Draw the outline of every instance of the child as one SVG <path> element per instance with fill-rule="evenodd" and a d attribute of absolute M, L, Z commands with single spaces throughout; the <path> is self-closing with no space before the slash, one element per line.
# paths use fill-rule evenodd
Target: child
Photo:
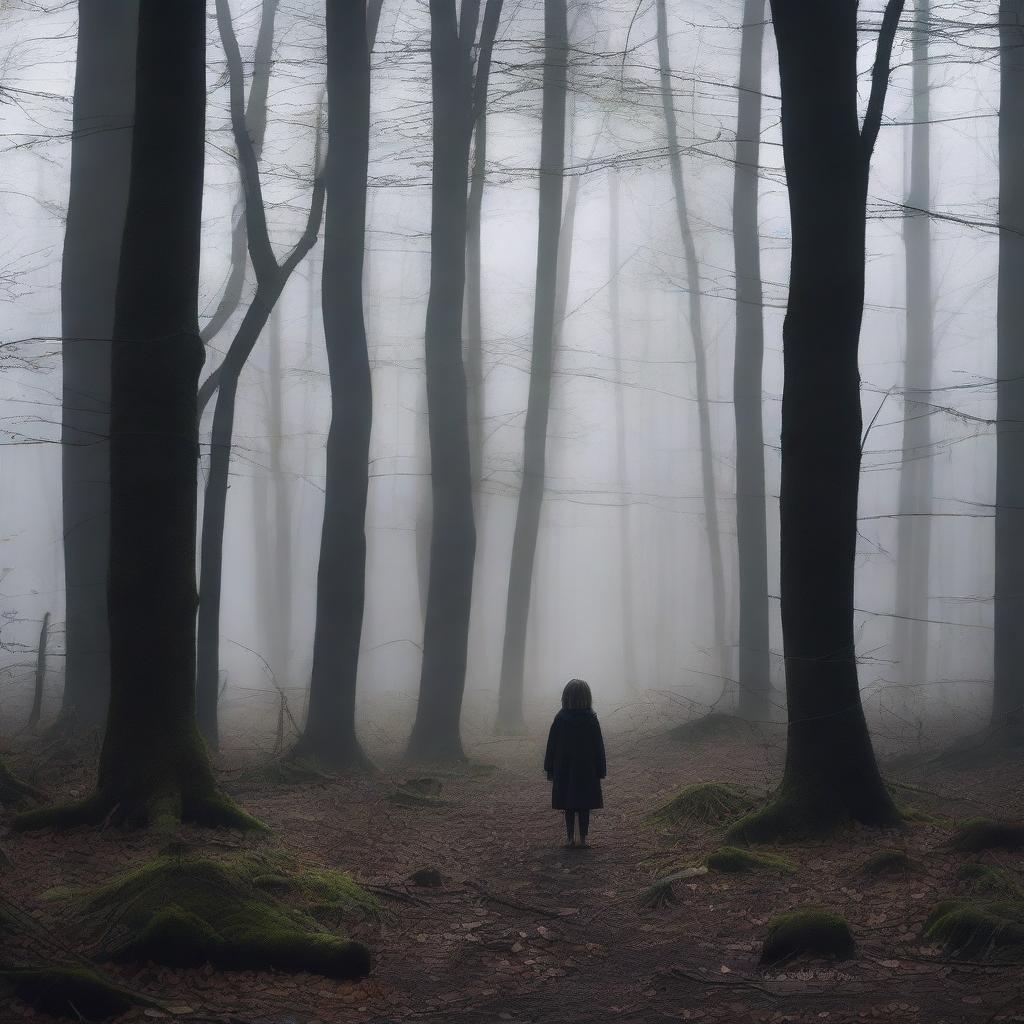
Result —
<path fill-rule="evenodd" d="M 592 695 L 587 682 L 575 678 L 565 686 L 562 696 L 562 709 L 554 718 L 549 734 L 543 768 L 552 784 L 552 808 L 564 810 L 567 839 L 566 848 L 575 848 L 574 819 L 578 817 L 581 848 L 588 848 L 587 839 L 590 811 L 603 806 L 600 780 L 606 777 L 606 761 L 601 728 L 592 707 Z"/>

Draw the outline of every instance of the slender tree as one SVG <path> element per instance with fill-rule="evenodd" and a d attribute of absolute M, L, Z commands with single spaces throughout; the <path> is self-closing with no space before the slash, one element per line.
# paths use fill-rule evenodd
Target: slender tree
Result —
<path fill-rule="evenodd" d="M 716 657 L 719 675 L 724 681 L 729 675 L 726 654 L 724 577 L 713 459 L 713 445 L 708 392 L 706 346 L 703 327 L 700 269 L 688 211 L 674 103 L 666 8 L 665 0 L 657 0 L 657 40 L 659 57 L 660 91 L 668 145 L 668 156 L 679 230 L 686 262 L 689 323 L 693 341 L 701 454 L 702 485 L 705 527 L 707 536 L 712 590 L 712 609 Z"/>
<path fill-rule="evenodd" d="M 430 280 L 425 336 L 426 378 L 431 467 L 432 511 L 430 561 L 419 701 L 408 749 L 410 758 L 429 760 L 458 760 L 464 758 L 459 727 L 465 678 L 476 537 L 473 509 L 469 435 L 462 332 L 467 221 L 467 181 L 474 98 L 473 52 L 480 10 L 480 0 L 463 0 L 459 11 L 454 0 L 430 0 L 433 121 L 433 169 Z"/>
<path fill-rule="evenodd" d="M 561 229 L 566 129 L 566 103 L 568 59 L 568 32 L 565 0 L 545 0 L 545 36 L 540 167 L 538 237 L 532 353 L 524 434 L 524 455 L 509 576 L 497 725 L 500 732 L 513 732 L 523 730 L 523 682 L 526 639 L 534 566 L 544 488 L 548 420 L 550 404 L 556 313 L 559 243 Z"/>
<path fill-rule="evenodd" d="M 206 80 L 206 6 L 203 0 L 139 0 L 136 95 L 129 196 L 118 280 L 111 381 L 111 516 L 109 590 L 111 685 L 108 717 L 95 795 L 78 804 L 28 814 L 15 821 L 22 827 L 113 820 L 167 826 L 181 820 L 243 826 L 254 823 L 218 792 L 209 759 L 195 722 L 195 561 L 198 437 L 197 388 L 204 353 L 197 319 L 205 140 Z"/>
<path fill-rule="evenodd" d="M 223 566 L 223 545 L 236 396 L 241 373 L 292 273 L 316 242 L 324 207 L 324 185 L 319 173 L 319 125 L 315 159 L 317 165 L 308 217 L 302 234 L 282 263 L 277 260 L 270 239 L 255 142 L 249 133 L 244 96 L 244 70 L 227 0 L 217 0 L 217 17 L 228 65 L 232 127 L 245 195 L 246 232 L 248 249 L 256 280 L 256 292 L 216 373 L 216 400 L 211 435 L 210 462 L 204 497 L 200 570 L 200 599 L 198 625 L 198 720 L 204 736 L 213 749 L 218 745 L 217 703 L 219 670 L 220 612 Z"/>
<path fill-rule="evenodd" d="M 789 725 L 785 772 L 777 798 L 764 810 L 736 827 L 750 839 L 822 830 L 847 817 L 873 825 L 891 825 L 900 820 L 877 768 L 860 698 L 854 639 L 854 578 L 861 443 L 861 418 L 858 346 L 864 304 L 866 207 L 870 160 L 881 122 L 893 44 L 903 0 L 888 0 L 880 30 L 867 109 L 861 127 L 857 91 L 858 3 L 852 0 L 821 4 L 808 0 L 771 0 L 781 73 L 783 146 L 792 226 L 790 289 L 783 334 L 785 379 L 782 415 L 781 547 L 781 595 Z"/>
<path fill-rule="evenodd" d="M 739 639 L 738 650 L 739 716 L 754 721 L 764 721 L 770 715 L 769 601 L 768 592 L 767 535 L 762 406 L 762 373 L 764 342 L 763 307 L 758 210 L 762 77 L 765 0 L 744 0 L 738 92 L 736 159 L 733 198 L 733 240 L 736 282 L 736 327 L 733 387 L 736 434 L 736 502 L 739 593 Z"/>
<path fill-rule="evenodd" d="M 992 727 L 998 731 L 1018 740 L 1024 730 L 1024 575 L 1024 362 L 1024 205 L 1024 0 L 1002 0 L 999 7 L 1000 55 L 999 170 L 999 253 L 997 331 L 997 456 L 995 529 L 994 680 Z"/>
<path fill-rule="evenodd" d="M 307 719 L 297 750 L 334 766 L 364 767 L 368 764 L 355 733 L 355 700 L 364 605 L 366 552 L 365 517 L 369 479 L 369 450 L 372 415 L 372 390 L 363 304 L 363 282 L 370 119 L 370 51 L 364 2 L 337 4 L 327 1 L 327 85 L 329 130 L 326 169 L 327 201 L 321 296 L 331 391 L 331 421 L 327 441 L 325 501 L 317 582 L 317 607 Z"/>
<path fill-rule="evenodd" d="M 102 726 L 106 713 L 110 674 L 106 598 L 109 545 L 109 455 L 110 351 L 118 268 L 130 172 L 138 0 L 80 0 L 75 88 L 72 118 L 71 173 L 61 281 L 63 389 L 62 402 L 62 489 L 66 602 L 66 662 L 61 724 L 87 728 Z"/>
<path fill-rule="evenodd" d="M 932 478 L 930 394 L 933 356 L 933 311 L 930 224 L 930 127 L 929 62 L 930 0 L 916 0 L 912 34 L 913 89 L 910 176 L 904 232 L 906 259 L 906 338 L 902 456 L 900 475 L 896 579 L 895 654 L 904 686 L 920 685 L 927 680 L 928 663 L 929 580 Z"/>
<path fill-rule="evenodd" d="M 631 502 L 629 461 L 627 454 L 627 436 L 628 432 L 625 385 L 623 377 L 620 275 L 622 270 L 620 248 L 620 193 L 618 172 L 613 165 L 608 174 L 609 206 L 609 316 L 614 364 L 615 393 L 616 475 L 622 495 L 622 504 L 618 515 L 619 537 L 619 591 L 622 603 L 622 639 L 627 689 L 636 690 L 639 680 L 635 640 L 637 630 L 633 591 L 633 552 L 631 542 Z"/>

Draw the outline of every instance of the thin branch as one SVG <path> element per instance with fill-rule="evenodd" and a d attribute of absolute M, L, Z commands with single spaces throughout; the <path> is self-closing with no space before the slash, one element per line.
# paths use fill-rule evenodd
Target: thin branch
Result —
<path fill-rule="evenodd" d="M 868 162 L 873 152 L 880 128 L 891 68 L 891 58 L 896 33 L 906 0 L 888 0 L 883 16 L 871 78 L 871 89 L 861 134 L 864 163 Z"/>

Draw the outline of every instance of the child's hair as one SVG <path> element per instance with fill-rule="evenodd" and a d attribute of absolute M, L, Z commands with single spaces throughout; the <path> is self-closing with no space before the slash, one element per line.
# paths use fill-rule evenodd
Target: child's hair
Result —
<path fill-rule="evenodd" d="M 592 695 L 588 683 L 581 679 L 573 678 L 564 688 L 562 695 L 562 709 L 592 709 Z"/>

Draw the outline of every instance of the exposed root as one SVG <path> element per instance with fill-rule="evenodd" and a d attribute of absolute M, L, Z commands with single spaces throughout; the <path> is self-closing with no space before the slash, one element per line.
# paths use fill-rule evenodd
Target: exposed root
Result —
<path fill-rule="evenodd" d="M 1024 847 L 1024 825 L 983 818 L 975 818 L 969 820 L 962 825 L 950 840 L 950 847 L 961 852 L 978 852 L 991 849 L 1002 849 L 1014 851 Z"/>
<path fill-rule="evenodd" d="M 20 779 L 10 771 L 4 759 L 0 757 L 0 806 L 19 808 L 46 801 L 46 796 L 42 791 Z"/>
<path fill-rule="evenodd" d="M 684 869 L 656 880 L 653 884 L 644 889 L 636 896 L 640 906 L 647 909 L 658 909 L 676 901 L 675 883 L 684 879 L 706 875 L 708 870 L 706 866 L 701 865 Z"/>
<path fill-rule="evenodd" d="M 945 901 L 934 908 L 925 925 L 924 935 L 928 941 L 941 943 L 948 954 L 963 957 L 976 957 L 1002 948 L 1024 946 L 1024 903 L 1005 901 L 974 903 L 962 901 Z"/>
<path fill-rule="evenodd" d="M 766 937 L 763 944 L 761 959 L 762 964 L 772 965 L 806 953 L 838 959 L 848 959 L 855 954 L 855 942 L 846 921 L 838 914 L 817 908 L 807 908 L 775 916 L 770 920 Z"/>
<path fill-rule="evenodd" d="M 756 797 L 742 787 L 726 783 L 708 782 L 686 786 L 654 810 L 647 819 L 649 823 L 660 826 L 673 826 L 684 823 L 719 824 L 733 819 L 754 807 L 757 801 Z"/>
<path fill-rule="evenodd" d="M 42 967 L 0 971 L 0 987 L 6 987 L 16 996 L 37 1010 L 55 1016 L 61 1016 L 79 1020 L 104 1020 L 121 1014 L 136 1005 L 160 1007 L 160 1003 L 114 984 L 95 971 L 84 967 Z"/>
<path fill-rule="evenodd" d="M 704 862 L 709 869 L 725 873 L 740 873 L 766 871 L 784 874 L 794 874 L 798 867 L 793 861 L 780 856 L 762 853 L 729 846 L 724 846 L 708 855 Z"/>

